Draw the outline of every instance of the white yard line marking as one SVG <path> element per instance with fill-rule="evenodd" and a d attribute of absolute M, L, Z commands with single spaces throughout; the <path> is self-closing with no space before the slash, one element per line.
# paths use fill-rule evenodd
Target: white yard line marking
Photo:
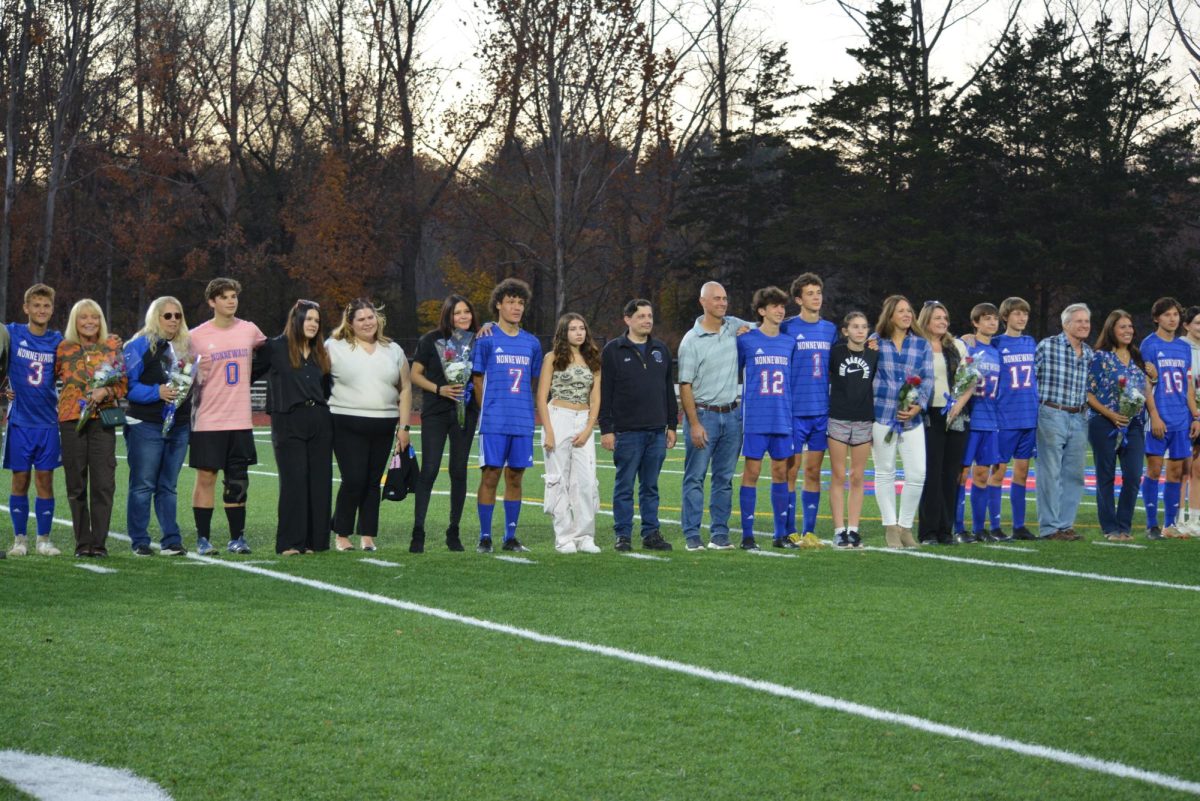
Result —
<path fill-rule="evenodd" d="M 752 555 L 777 558 L 798 558 L 797 554 L 768 551 L 760 549 L 749 551 Z"/>
<path fill-rule="evenodd" d="M 115 569 L 103 567 L 98 565 L 81 563 L 74 563 L 75 567 L 95 573 L 100 574 L 113 574 L 119 572 Z"/>
<path fill-rule="evenodd" d="M 501 561 L 520 564 L 527 564 L 532 565 L 537 564 L 534 560 L 522 557 L 500 555 L 496 555 L 494 559 Z"/>
<path fill-rule="evenodd" d="M 1200 796 L 1200 783 L 1170 775 L 1060 749 L 949 725 L 911 715 L 882 709 L 826 695 L 623 649 L 555 636 L 376 594 L 235 562 L 219 562 L 223 567 L 340 595 L 548 645 L 561 647 L 798 701 L 816 707 L 911 729 L 1049 761 L 1092 772 L 1144 782 L 1152 785 Z"/>
<path fill-rule="evenodd" d="M 267 564 L 276 564 L 278 560 L 272 559 L 265 559 L 261 560 L 239 560 L 246 564 L 260 565 Z"/>
<path fill-rule="evenodd" d="M 986 544 L 983 546 L 990 549 L 1014 552 L 1029 553 L 1038 553 L 1038 549 L 1025 547 L 993 544 Z"/>
<path fill-rule="evenodd" d="M 1147 549 L 1149 546 L 1132 543 L 1117 542 L 1097 541 L 1093 541 L 1092 545 L 1111 547 L 1131 548 L 1136 549 Z"/>
<path fill-rule="evenodd" d="M 45 756 L 12 750 L 0 751 L 0 775 L 19 790 L 40 801 L 111 801 L 116 798 L 125 801 L 171 801 L 171 797 L 157 785 L 128 771 L 78 761 L 58 756 Z"/>
<path fill-rule="evenodd" d="M 670 562 L 670 558 L 639 553 L 623 553 L 622 555 L 627 558 L 651 561 Z"/>
<path fill-rule="evenodd" d="M 1086 572 L 1036 566 L 1014 563 L 975 559 L 922 552 L 909 549 L 899 550 L 880 548 L 871 548 L 880 552 L 899 554 L 919 558 L 931 559 L 996 568 L 1000 568 L 1058 576 L 1176 590 L 1200 592 L 1200 585 L 1191 585 Z"/>
<path fill-rule="evenodd" d="M 358 560 L 360 563 L 384 567 L 401 567 L 401 563 L 392 562 L 384 560 L 372 558 L 362 558 Z"/>

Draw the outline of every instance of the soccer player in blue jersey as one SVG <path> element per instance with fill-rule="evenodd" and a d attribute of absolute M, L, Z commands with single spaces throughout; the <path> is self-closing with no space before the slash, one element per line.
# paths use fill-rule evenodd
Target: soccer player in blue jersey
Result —
<path fill-rule="evenodd" d="M 788 534 L 796 545 L 802 540 L 809 547 L 820 547 L 822 543 L 814 534 L 820 501 L 821 467 L 827 445 L 827 428 L 829 401 L 829 385 L 828 368 L 830 350 L 838 335 L 836 325 L 820 317 L 823 300 L 823 281 L 814 273 L 804 273 L 793 280 L 790 290 L 800 308 L 800 314 L 785 321 L 781 327 L 782 332 L 794 341 L 796 357 L 793 361 L 792 376 L 793 454 L 789 466 L 789 509 Z M 800 537 L 794 517 L 796 506 L 796 484 L 802 465 L 804 476 L 800 500 L 802 511 Z"/>
<path fill-rule="evenodd" d="M 1012 515 L 1012 538 L 1020 540 L 1033 540 L 1038 537 L 1025 525 L 1027 480 L 1031 457 L 1035 456 L 1038 413 L 1038 398 L 1035 365 L 1036 339 L 1024 333 L 1030 314 L 1030 305 L 1020 297 L 1011 297 L 1004 300 L 999 307 L 1000 320 L 1005 324 L 1005 332 L 993 338 L 991 343 L 1000 356 L 1000 380 L 998 386 L 997 403 L 999 422 L 999 464 L 993 469 L 988 491 L 998 498 L 1002 495 L 1003 480 L 1011 461 L 1013 473 L 1010 490 L 1010 503 Z M 993 529 L 1000 528 L 999 515 L 1000 503 L 995 503 L 992 524 Z"/>
<path fill-rule="evenodd" d="M 980 303 L 972 309 L 971 318 L 974 329 L 974 341 L 968 352 L 980 375 L 970 405 L 970 429 L 963 461 L 964 468 L 973 465 L 971 500 L 973 524 L 972 533 L 961 538 L 963 542 L 994 542 L 1008 539 L 998 525 L 1001 495 L 998 487 L 989 487 L 989 479 L 995 466 L 1000 462 L 998 408 L 997 399 L 1001 373 L 1000 355 L 991 342 L 999 327 L 999 310 L 992 303 Z M 986 527 L 990 519 L 992 523 L 991 531 Z"/>
<path fill-rule="evenodd" d="M 516 537 L 522 498 L 522 482 L 525 469 L 533 465 L 533 440 L 535 425 L 535 380 L 540 374 L 543 354 L 539 340 L 519 326 L 532 293 L 527 283 L 509 277 L 496 286 L 489 303 L 498 323 L 489 337 L 478 338 L 473 359 L 473 377 L 476 396 L 481 399 L 479 459 L 482 473 L 476 499 L 481 533 L 477 552 L 492 553 L 492 523 L 497 489 L 502 471 L 505 479 L 504 500 L 505 528 L 502 547 L 504 551 L 523 552 L 529 551 Z"/>
<path fill-rule="evenodd" d="M 792 337 L 781 334 L 780 327 L 786 313 L 787 295 L 777 287 L 770 286 L 755 291 L 752 304 L 759 321 L 759 328 L 742 335 L 737 341 L 739 371 L 743 373 L 743 470 L 740 493 L 740 511 L 742 522 L 742 549 L 757 550 L 753 527 L 757 496 L 756 488 L 764 452 L 771 456 L 771 503 L 774 521 L 773 543 L 775 547 L 798 548 L 800 544 L 788 538 L 787 523 L 789 503 L 787 483 L 788 464 L 794 450 L 792 434 L 792 368 L 794 360 L 804 357 L 796 351 Z"/>
<path fill-rule="evenodd" d="M 1154 303 L 1151 311 L 1156 330 L 1141 342 L 1141 351 L 1150 380 L 1154 382 L 1153 393 L 1147 393 L 1146 402 L 1150 425 L 1145 435 L 1147 464 L 1142 483 L 1142 495 L 1147 517 L 1147 538 L 1189 538 L 1175 526 L 1181 495 L 1184 461 L 1191 455 L 1191 439 L 1200 434 L 1200 419 L 1195 398 L 1194 380 L 1191 374 L 1191 350 L 1187 342 L 1177 336 L 1183 309 L 1178 300 L 1164 296 Z M 1158 526 L 1158 482 L 1163 469 L 1164 457 L 1167 461 L 1166 481 L 1163 491 L 1165 529 Z"/>
<path fill-rule="evenodd" d="M 28 554 L 27 523 L 29 511 L 28 491 L 31 470 L 34 474 L 36 497 L 34 506 L 37 537 L 36 552 L 51 557 L 61 552 L 49 540 L 55 505 L 53 490 L 53 470 L 61 464 L 58 416 L 58 396 L 55 384 L 55 353 L 63 337 L 60 332 L 47 329 L 54 307 L 54 290 L 43 284 L 35 284 L 24 293 L 24 307 L 28 323 L 8 323 L 7 330 L 10 338 L 9 379 L 13 395 L 4 442 L 3 468 L 13 471 L 9 508 L 14 532 L 14 543 L 7 555 L 22 556 Z"/>

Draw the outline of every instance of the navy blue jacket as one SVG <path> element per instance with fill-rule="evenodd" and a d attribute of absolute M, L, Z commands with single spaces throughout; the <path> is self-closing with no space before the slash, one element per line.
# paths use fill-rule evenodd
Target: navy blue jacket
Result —
<path fill-rule="evenodd" d="M 678 407 L 671 372 L 671 357 L 665 343 L 653 338 L 648 339 L 646 356 L 643 358 L 640 348 L 629 340 L 627 334 L 609 341 L 604 347 L 601 357 L 601 400 L 598 420 L 602 434 L 637 430 L 676 429 L 678 424 Z"/>

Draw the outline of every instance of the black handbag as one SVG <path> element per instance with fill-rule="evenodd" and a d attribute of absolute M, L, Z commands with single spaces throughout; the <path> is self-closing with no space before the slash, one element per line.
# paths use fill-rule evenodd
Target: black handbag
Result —
<path fill-rule="evenodd" d="M 391 501 L 403 501 L 410 492 L 415 492 L 419 473 L 419 465 L 411 444 L 406 450 L 393 453 L 386 473 L 383 479 L 381 491 L 382 498 Z"/>
<path fill-rule="evenodd" d="M 105 428 L 114 428 L 126 424 L 127 420 L 125 412 L 122 408 L 118 407 L 101 408 L 98 413 L 98 418 L 101 424 Z"/>

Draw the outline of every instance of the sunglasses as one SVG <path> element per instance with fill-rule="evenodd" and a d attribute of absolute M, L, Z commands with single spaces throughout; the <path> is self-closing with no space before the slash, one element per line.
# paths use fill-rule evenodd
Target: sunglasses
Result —
<path fill-rule="evenodd" d="M 314 301 L 302 299 L 297 301 L 297 306 L 304 307 L 302 308 L 320 309 L 320 304 Z"/>
<path fill-rule="evenodd" d="M 167 312 L 160 315 L 164 320 L 182 320 L 184 315 L 180 312 Z"/>
<path fill-rule="evenodd" d="M 927 308 L 933 306 L 938 306 L 942 305 L 940 301 L 936 300 L 928 300 L 924 302 L 923 307 Z"/>

